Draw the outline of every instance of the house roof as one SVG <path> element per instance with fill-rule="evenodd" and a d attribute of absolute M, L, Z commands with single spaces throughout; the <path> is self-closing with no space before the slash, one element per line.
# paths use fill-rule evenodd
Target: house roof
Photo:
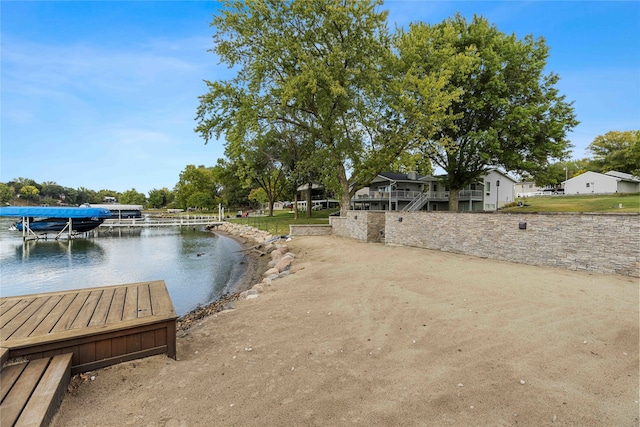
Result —
<path fill-rule="evenodd" d="M 392 172 L 382 172 L 377 176 L 396 181 L 417 181 L 427 177 L 429 177 L 417 174 L 407 174 Z"/>
<path fill-rule="evenodd" d="M 625 181 L 636 182 L 634 183 L 640 182 L 640 178 L 627 173 L 620 172 L 616 171 L 610 171 L 603 174 L 606 175 L 611 176 L 622 180 Z"/>

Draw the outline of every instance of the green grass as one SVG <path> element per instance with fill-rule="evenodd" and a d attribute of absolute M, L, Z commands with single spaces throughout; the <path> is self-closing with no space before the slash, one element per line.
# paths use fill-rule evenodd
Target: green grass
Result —
<path fill-rule="evenodd" d="M 299 218 L 296 220 L 292 211 L 286 210 L 280 210 L 274 211 L 274 217 L 262 216 L 251 216 L 247 218 L 233 218 L 229 219 L 230 222 L 249 225 L 258 229 L 267 231 L 274 235 L 285 235 L 289 233 L 289 224 L 329 224 L 328 218 L 330 214 L 337 211 L 338 209 L 324 210 L 312 211 L 312 218 L 306 218 L 306 212 L 299 212 Z"/>
<path fill-rule="evenodd" d="M 634 194 L 620 194 L 585 196 L 545 196 L 531 197 L 520 199 L 524 202 L 524 206 L 511 206 L 500 209 L 504 212 L 597 212 L 620 213 L 640 213 L 640 194 L 636 193 Z"/>

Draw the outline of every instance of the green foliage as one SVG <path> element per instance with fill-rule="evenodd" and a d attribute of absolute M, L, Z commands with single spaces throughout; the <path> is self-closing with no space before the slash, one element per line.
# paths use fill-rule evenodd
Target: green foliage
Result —
<path fill-rule="evenodd" d="M 234 161 L 222 159 L 218 159 L 217 163 L 213 170 L 216 180 L 221 186 L 220 194 L 222 203 L 228 207 L 236 207 L 240 208 L 247 207 L 248 199 L 248 195 L 251 189 L 249 185 L 238 177 L 236 173 L 240 167 Z"/>
<path fill-rule="evenodd" d="M 35 200 L 37 199 L 40 192 L 35 186 L 31 185 L 25 185 L 20 188 L 20 189 L 19 193 L 22 198 L 29 200 Z"/>
<path fill-rule="evenodd" d="M 65 188 L 63 186 L 59 185 L 54 182 L 45 182 L 41 184 L 40 196 L 47 197 L 54 199 L 60 199 L 64 196 L 65 192 Z"/>
<path fill-rule="evenodd" d="M 589 145 L 588 149 L 594 156 L 594 162 L 597 167 L 597 171 L 603 173 L 613 170 L 620 172 L 628 173 L 636 176 L 640 176 L 640 130 L 632 131 L 611 131 L 599 136 Z"/>
<path fill-rule="evenodd" d="M 213 209 L 217 204 L 210 192 L 206 191 L 197 191 L 191 194 L 190 194 L 187 200 L 187 206 L 198 209 L 202 210 L 206 210 Z"/>
<path fill-rule="evenodd" d="M 453 71 L 447 87 L 449 91 L 463 90 L 463 94 L 450 106 L 451 116 L 440 123 L 433 137 L 426 136 L 424 152 L 447 173 L 446 184 L 450 189 L 450 209 L 457 210 L 458 190 L 471 183 L 493 166 L 522 174 L 526 172 L 533 175 L 548 164 L 550 159 L 563 159 L 567 154 L 570 146 L 566 133 L 577 124 L 571 103 L 567 103 L 555 87 L 560 77 L 553 73 L 543 74 L 549 52 L 543 38 L 535 39 L 530 35 L 520 40 L 514 35 L 506 35 L 482 17 L 475 16 L 469 24 L 460 14 L 437 25 L 418 24 L 410 28 L 409 34 L 420 31 L 414 38 L 424 45 L 424 54 L 418 56 L 424 69 L 438 69 L 443 63 L 447 68 L 452 56 L 461 55 L 465 66 Z"/>
<path fill-rule="evenodd" d="M 157 209 L 167 207 L 173 201 L 174 197 L 173 193 L 167 188 L 160 189 L 153 189 L 149 191 L 147 200 L 148 206 Z"/>
<path fill-rule="evenodd" d="M 2 183 L 0 183 L 0 205 L 4 205 L 8 203 L 14 197 L 14 193 L 13 189 L 6 184 Z"/>
<path fill-rule="evenodd" d="M 174 188 L 175 200 L 177 204 L 180 208 L 186 209 L 190 207 L 209 207 L 213 208 L 218 203 L 219 199 L 220 184 L 216 181 L 216 177 L 213 168 L 201 165 L 197 167 L 193 165 L 187 165 L 184 171 L 180 173 L 179 181 Z M 191 206 L 190 202 L 198 203 Z"/>
<path fill-rule="evenodd" d="M 284 130 L 295 129 L 298 143 L 313 144 L 311 165 L 321 170 L 325 184 L 336 188 L 340 194 L 343 210 L 348 208 L 350 195 L 390 165 L 415 139 L 415 127 L 407 126 L 405 114 L 426 117 L 435 112 L 445 115 L 447 95 L 438 91 L 443 85 L 443 76 L 412 85 L 413 95 L 406 95 L 405 81 L 398 77 L 401 70 L 393 56 L 386 23 L 386 13 L 377 11 L 381 1 L 345 2 L 341 0 L 296 0 L 288 2 L 266 0 L 258 2 L 226 1 L 213 19 L 215 51 L 221 62 L 237 70 L 236 77 L 228 81 L 207 82 L 210 91 L 201 97 L 197 115 L 198 125 L 196 129 L 206 141 L 225 135 L 228 156 L 233 157 L 247 147 L 262 142 L 271 133 L 282 135 Z M 421 95 L 419 107 L 415 104 L 415 93 Z M 281 144 L 281 154 L 287 145 Z M 277 161 L 288 163 L 284 158 Z"/>
<path fill-rule="evenodd" d="M 131 189 L 126 191 L 120 195 L 118 199 L 119 203 L 123 204 L 142 205 L 146 205 L 146 198 L 144 194 L 136 191 L 134 187 Z"/>
<path fill-rule="evenodd" d="M 96 192 L 89 189 L 87 192 L 90 198 L 90 203 L 98 204 L 103 203 L 106 197 L 115 197 L 121 203 L 125 204 L 129 204 L 129 202 L 123 202 L 116 191 L 107 189 L 103 189 Z M 139 197 L 132 194 L 132 198 Z M 137 195 L 142 193 L 136 193 L 134 188 L 133 190 Z M 143 204 L 141 203 L 133 203 L 136 204 Z"/>

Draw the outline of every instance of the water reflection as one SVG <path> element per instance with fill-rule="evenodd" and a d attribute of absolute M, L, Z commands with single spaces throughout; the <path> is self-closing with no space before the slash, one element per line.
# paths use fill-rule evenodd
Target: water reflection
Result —
<path fill-rule="evenodd" d="M 32 261 L 37 262 L 46 260 L 47 263 L 67 262 L 69 266 L 94 263 L 98 263 L 104 260 L 105 255 L 105 251 L 98 243 L 93 240 L 85 239 L 64 239 L 62 240 L 34 240 L 26 241 L 21 244 L 15 245 L 15 251 L 16 259 L 21 259 L 23 263 Z"/>

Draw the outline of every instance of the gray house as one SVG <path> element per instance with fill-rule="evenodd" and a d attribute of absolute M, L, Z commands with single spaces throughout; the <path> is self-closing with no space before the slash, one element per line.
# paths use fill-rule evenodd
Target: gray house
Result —
<path fill-rule="evenodd" d="M 438 177 L 413 173 L 406 174 L 391 172 L 385 172 L 380 174 L 366 187 L 358 191 L 351 200 L 352 209 L 373 210 L 409 211 L 426 210 L 431 211 L 442 210 L 448 210 L 449 202 L 449 191 Z M 514 200 L 513 195 L 513 186 L 516 181 L 496 170 L 491 170 L 481 179 L 461 191 L 459 195 L 459 209 L 463 211 L 472 211 L 495 210 L 497 205 L 501 206 Z"/>

